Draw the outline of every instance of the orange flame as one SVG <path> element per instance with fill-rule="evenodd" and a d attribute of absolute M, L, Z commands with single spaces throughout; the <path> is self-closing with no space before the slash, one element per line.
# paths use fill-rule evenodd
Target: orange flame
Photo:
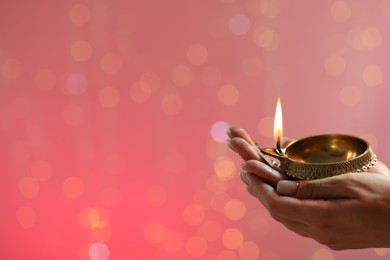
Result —
<path fill-rule="evenodd" d="M 279 97 L 278 97 L 275 115 L 274 122 L 274 138 L 276 142 L 279 142 L 278 145 L 280 145 L 280 141 L 283 139 L 283 128 L 282 111 L 281 102 Z"/>

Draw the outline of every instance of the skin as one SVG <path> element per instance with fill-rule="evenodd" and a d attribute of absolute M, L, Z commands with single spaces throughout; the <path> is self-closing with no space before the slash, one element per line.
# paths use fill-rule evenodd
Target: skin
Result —
<path fill-rule="evenodd" d="M 241 178 L 246 185 L 248 192 L 261 202 L 273 218 L 289 229 L 302 236 L 311 238 L 334 250 L 390 247 L 390 173 L 388 167 L 379 161 L 366 173 L 350 173 L 328 178 L 316 180 L 293 180 L 277 167 L 267 165 L 265 155 L 259 155 L 259 151 L 246 131 L 238 127 L 231 127 L 226 130 L 229 137 L 227 144 L 230 148 L 241 156 L 243 160 Z M 284 145 L 292 141 L 285 140 Z"/>

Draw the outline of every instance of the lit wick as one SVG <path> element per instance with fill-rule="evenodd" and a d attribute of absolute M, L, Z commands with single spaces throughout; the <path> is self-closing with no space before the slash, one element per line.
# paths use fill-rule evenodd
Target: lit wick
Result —
<path fill-rule="evenodd" d="M 279 154 L 283 154 L 282 149 L 281 151 L 281 146 L 280 142 L 281 144 L 280 137 L 279 135 L 277 138 L 276 149 Z"/>
<path fill-rule="evenodd" d="M 275 113 L 274 126 L 274 138 L 276 141 L 276 150 L 279 154 L 283 154 L 281 147 L 281 141 L 283 138 L 283 130 L 282 113 L 281 102 L 279 97 L 278 99 Z"/>

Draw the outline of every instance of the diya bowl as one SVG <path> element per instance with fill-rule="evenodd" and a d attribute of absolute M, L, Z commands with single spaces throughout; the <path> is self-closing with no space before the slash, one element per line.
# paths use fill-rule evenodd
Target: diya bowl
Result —
<path fill-rule="evenodd" d="M 352 136 L 339 134 L 326 134 L 322 135 L 312 136 L 294 141 L 282 149 L 268 148 L 260 149 L 263 153 L 279 160 L 281 169 L 285 171 L 289 176 L 300 179 L 318 179 L 342 174 L 352 172 L 365 172 L 373 166 L 377 160 L 376 156 L 373 152 L 370 144 L 366 141 L 360 138 Z"/>

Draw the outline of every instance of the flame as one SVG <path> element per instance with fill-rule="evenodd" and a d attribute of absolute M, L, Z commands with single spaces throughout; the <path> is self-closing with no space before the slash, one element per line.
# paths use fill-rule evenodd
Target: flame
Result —
<path fill-rule="evenodd" d="M 280 142 L 283 138 L 283 126 L 282 113 L 282 109 L 281 104 L 280 97 L 278 97 L 276 109 L 274 121 L 274 137 L 275 141 Z"/>

